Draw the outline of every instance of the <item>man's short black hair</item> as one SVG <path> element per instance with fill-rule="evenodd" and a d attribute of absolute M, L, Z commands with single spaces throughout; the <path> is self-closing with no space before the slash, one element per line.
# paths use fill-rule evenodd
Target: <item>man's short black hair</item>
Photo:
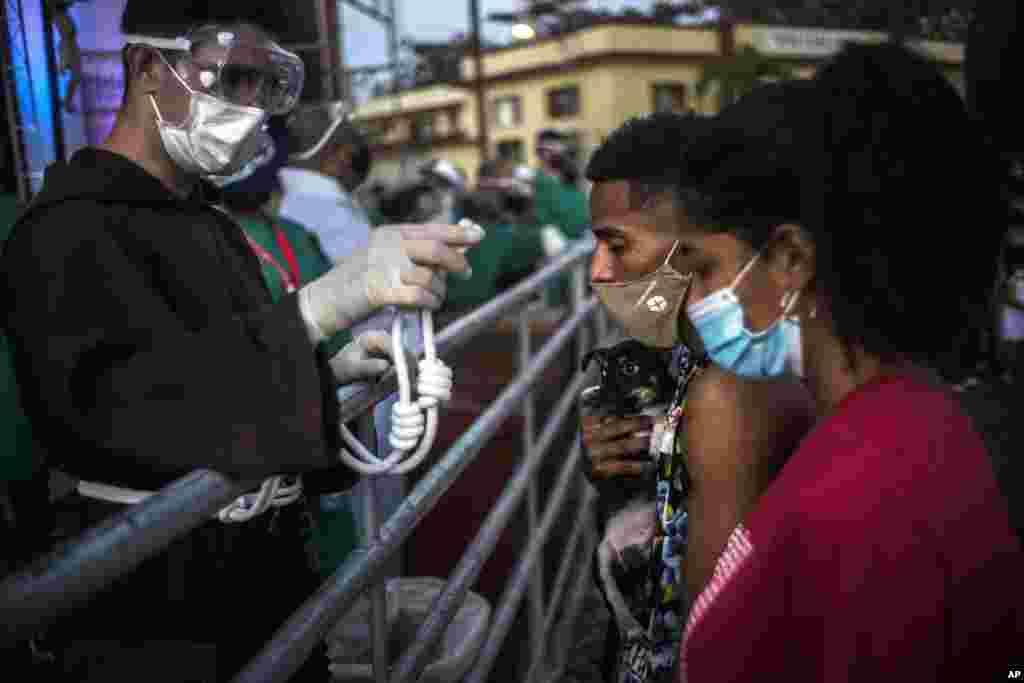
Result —
<path fill-rule="evenodd" d="M 699 133 L 705 121 L 695 115 L 664 112 L 632 118 L 614 131 L 592 155 L 585 172 L 586 178 L 592 182 L 628 181 L 630 185 L 630 205 L 635 208 L 641 206 L 653 196 L 676 188 L 687 174 L 685 162 L 687 150 Z"/>

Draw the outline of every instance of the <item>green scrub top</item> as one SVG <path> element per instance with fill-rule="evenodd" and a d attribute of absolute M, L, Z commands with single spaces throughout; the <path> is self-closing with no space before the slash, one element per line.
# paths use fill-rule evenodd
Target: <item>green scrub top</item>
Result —
<path fill-rule="evenodd" d="M 272 256 L 281 267 L 288 269 L 289 264 L 276 236 L 275 227 L 279 228 L 292 248 L 299 271 L 300 285 L 316 279 L 329 271 L 333 266 L 320 247 L 318 238 L 303 226 L 295 222 L 279 216 L 270 218 L 260 213 L 236 213 L 232 215 L 249 238 Z M 264 260 L 260 259 L 264 277 L 274 301 L 278 300 L 287 292 L 280 270 Z M 352 339 L 348 331 L 342 331 L 326 342 L 328 355 L 333 355 Z"/>
<path fill-rule="evenodd" d="M 530 227 L 511 224 L 482 225 L 487 233 L 483 241 L 468 251 L 466 255 L 474 273 L 468 280 L 456 275 L 449 275 L 447 282 L 448 287 L 445 305 L 445 311 L 463 311 L 477 307 L 493 299 L 502 289 L 509 276 L 518 275 L 532 271 L 543 257 L 538 231 Z"/>
<path fill-rule="evenodd" d="M 555 225 L 571 240 L 581 239 L 590 224 L 588 200 L 583 192 L 564 183 L 560 179 L 539 170 L 534 175 L 534 200 L 536 220 L 539 226 Z M 552 281 L 548 286 L 546 299 L 549 305 L 557 306 L 565 304 L 569 300 L 570 282 L 570 275 L 566 273 Z"/>

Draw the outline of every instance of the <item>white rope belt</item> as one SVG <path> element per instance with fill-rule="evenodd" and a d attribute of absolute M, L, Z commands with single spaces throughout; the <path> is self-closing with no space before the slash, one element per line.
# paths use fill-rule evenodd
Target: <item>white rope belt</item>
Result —
<path fill-rule="evenodd" d="M 265 512 L 272 507 L 281 507 L 296 502 L 301 498 L 303 490 L 301 477 L 274 476 L 264 481 L 259 490 L 240 496 L 218 512 L 217 517 L 223 523 L 237 523 L 247 521 Z M 115 503 L 135 505 L 157 493 L 153 491 L 131 489 L 103 483 L 79 480 L 77 484 L 77 492 L 84 497 Z"/>

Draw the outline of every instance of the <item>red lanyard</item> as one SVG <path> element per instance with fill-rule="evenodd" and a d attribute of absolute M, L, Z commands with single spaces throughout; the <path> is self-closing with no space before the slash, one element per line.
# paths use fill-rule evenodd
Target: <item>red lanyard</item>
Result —
<path fill-rule="evenodd" d="M 293 249 L 283 232 L 276 224 L 271 223 L 274 231 L 277 243 L 288 263 L 289 269 L 285 269 L 273 255 L 253 240 L 246 233 L 246 238 L 251 248 L 260 260 L 272 266 L 278 273 L 281 278 L 286 294 L 296 291 L 301 283 L 301 278 L 296 257 Z"/>

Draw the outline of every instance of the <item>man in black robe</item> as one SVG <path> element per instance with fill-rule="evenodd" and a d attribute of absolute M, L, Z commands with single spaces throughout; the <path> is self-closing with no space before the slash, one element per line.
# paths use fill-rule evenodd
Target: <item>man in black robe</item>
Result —
<path fill-rule="evenodd" d="M 195 469 L 208 468 L 243 481 L 302 474 L 307 494 L 345 489 L 355 477 L 339 463 L 337 377 L 353 374 L 325 351 L 326 343 L 383 306 L 439 307 L 447 274 L 468 268 L 460 249 L 476 243 L 483 236 L 458 226 L 384 226 L 376 230 L 368 248 L 275 304 L 240 227 L 210 204 L 202 176 L 234 174 L 256 155 L 267 115 L 284 113 L 297 101 L 302 65 L 255 26 L 226 22 L 180 38 L 181 9 L 172 3 L 147 3 L 149 25 L 133 16 L 134 3 L 124 14 L 126 94 L 114 129 L 105 143 L 48 168 L 43 188 L 12 231 L 2 258 L 2 291 L 24 405 L 50 464 L 82 481 L 129 489 L 157 490 Z M 156 680 L 220 681 L 236 673 L 317 586 L 305 549 L 308 519 L 302 500 L 240 523 L 208 522 L 56 624 L 50 634 L 63 676 L 74 681 Z M 120 504 L 87 498 L 76 492 L 57 502 L 59 541 L 121 510 Z M 295 680 L 327 680 L 326 659 L 316 653 Z M 152 18 L 154 10 L 174 19 Z"/>

